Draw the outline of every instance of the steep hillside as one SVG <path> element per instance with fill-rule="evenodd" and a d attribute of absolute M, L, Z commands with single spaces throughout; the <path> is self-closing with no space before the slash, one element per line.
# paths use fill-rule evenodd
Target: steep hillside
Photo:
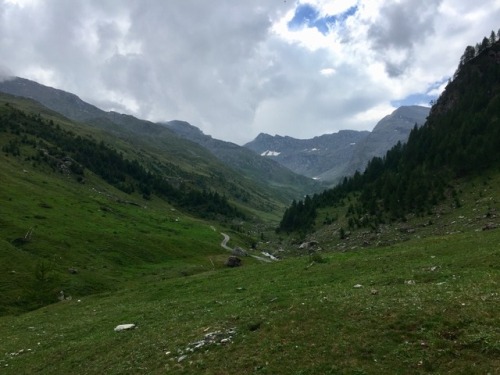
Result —
<path fill-rule="evenodd" d="M 363 140 L 370 132 L 363 132 L 343 130 L 336 133 L 319 136 L 312 139 L 297 139 L 287 136 L 283 137 L 278 135 L 274 136 L 266 134 L 259 134 L 256 139 L 244 145 L 263 157 L 275 160 L 286 167 L 295 172 L 309 177 L 326 181 L 330 181 L 329 175 L 334 175 L 333 170 L 342 171 L 348 164 L 352 156 L 355 149 L 355 145 Z M 328 176 L 324 173 L 331 171 Z"/>
<path fill-rule="evenodd" d="M 275 187 L 280 188 L 282 193 L 290 199 L 303 195 L 306 192 L 311 193 L 320 189 L 319 185 L 310 179 L 298 174 L 292 172 L 275 161 L 259 157 L 258 155 L 244 147 L 239 146 L 233 143 L 227 142 L 213 138 L 187 122 L 175 120 L 168 122 L 162 124 L 180 136 L 196 143 L 207 149 L 225 164 L 244 175 L 258 181 L 265 181 L 271 187 Z"/>
<path fill-rule="evenodd" d="M 399 144 L 387 152 L 384 158 L 373 157 L 363 174 L 357 173 L 336 187 L 321 194 L 294 204 L 286 211 L 280 226 L 282 230 L 289 231 L 299 230 L 306 231 L 314 227 L 317 208 L 338 206 L 350 203 L 347 213 L 349 229 L 367 227 L 376 230 L 378 226 L 393 220 L 404 220 L 408 214 L 419 215 L 432 214 L 436 204 L 452 195 L 456 207 L 460 206 L 460 191 L 454 188 L 458 179 L 484 174 L 499 167 L 500 159 L 500 48 L 500 41 L 461 63 L 455 76 L 433 107 L 425 125 L 412 131 L 407 144 Z"/>
<path fill-rule="evenodd" d="M 148 149 L 153 147 L 172 163 L 184 170 L 194 170 L 198 174 L 209 176 L 216 175 L 215 179 L 209 179 L 204 185 L 208 189 L 211 184 L 221 178 L 228 180 L 239 180 L 226 193 L 236 192 L 236 197 L 245 202 L 251 201 L 244 191 L 252 191 L 263 196 L 270 196 L 281 203 L 288 203 L 292 199 L 315 191 L 314 183 L 296 175 L 278 165 L 260 160 L 236 145 L 220 141 L 195 137 L 191 140 L 184 134 L 180 137 L 166 126 L 138 119 L 132 116 L 113 112 L 106 112 L 83 101 L 75 95 L 21 78 L 0 82 L 0 92 L 33 99 L 47 107 L 71 119 L 105 130 L 114 136 L 129 142 L 137 143 L 137 147 Z M 270 202 L 259 205 L 261 209 L 274 207 L 275 203 Z M 241 175 L 234 179 L 235 171 Z"/>
<path fill-rule="evenodd" d="M 402 106 L 387 116 L 380 120 L 368 136 L 356 144 L 351 159 L 341 175 L 336 178 L 338 182 L 338 177 L 351 176 L 357 171 L 363 172 L 369 161 L 374 157 L 383 157 L 387 151 L 399 142 L 405 143 L 415 125 L 420 126 L 424 124 L 431 108 L 419 106 Z"/>

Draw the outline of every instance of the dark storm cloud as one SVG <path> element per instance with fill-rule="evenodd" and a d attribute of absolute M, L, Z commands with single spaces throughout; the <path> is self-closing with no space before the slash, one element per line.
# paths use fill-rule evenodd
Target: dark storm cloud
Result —
<path fill-rule="evenodd" d="M 427 38 L 432 36 L 435 31 L 434 25 L 438 16 L 440 3 L 441 4 L 443 0 L 408 0 L 397 2 L 389 2 L 380 8 L 378 22 L 372 24 L 368 30 L 368 37 L 372 44 L 374 50 L 379 51 L 385 60 L 387 73 L 392 77 L 396 77 L 404 73 L 407 68 L 411 65 L 411 60 L 415 51 L 415 45 L 422 42 Z M 388 51 L 394 51 L 396 56 L 392 56 Z"/>

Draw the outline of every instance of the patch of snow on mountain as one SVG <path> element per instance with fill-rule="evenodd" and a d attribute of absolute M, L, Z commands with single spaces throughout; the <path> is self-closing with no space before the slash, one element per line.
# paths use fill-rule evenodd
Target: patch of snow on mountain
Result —
<path fill-rule="evenodd" d="M 276 156 L 280 155 L 281 152 L 267 150 L 262 153 L 261 152 L 261 156 Z"/>

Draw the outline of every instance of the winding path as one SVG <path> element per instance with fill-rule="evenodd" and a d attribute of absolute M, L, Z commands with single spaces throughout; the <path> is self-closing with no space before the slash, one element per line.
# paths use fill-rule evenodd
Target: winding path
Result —
<path fill-rule="evenodd" d="M 221 243 L 221 247 L 229 251 L 232 251 L 233 249 L 227 245 L 228 241 L 230 240 L 230 236 L 226 234 L 221 232 L 221 235 L 224 237 Z M 273 262 L 270 259 L 254 255 L 249 254 L 249 256 L 253 258 L 263 262 L 269 263 Z"/>
<path fill-rule="evenodd" d="M 230 236 L 226 234 L 221 232 L 221 234 L 224 238 L 221 243 L 221 247 L 227 250 L 232 251 L 232 249 L 228 246 L 227 245 L 228 241 L 230 240 Z"/>

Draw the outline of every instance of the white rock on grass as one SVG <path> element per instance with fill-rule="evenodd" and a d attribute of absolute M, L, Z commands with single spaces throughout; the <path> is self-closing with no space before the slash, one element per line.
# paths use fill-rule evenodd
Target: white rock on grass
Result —
<path fill-rule="evenodd" d="M 134 324 L 120 324 L 114 328 L 114 331 L 117 332 L 134 329 L 136 328 L 136 325 Z"/>
<path fill-rule="evenodd" d="M 354 288 L 360 288 L 364 287 L 360 284 L 356 284 L 355 286 L 354 284 Z"/>

